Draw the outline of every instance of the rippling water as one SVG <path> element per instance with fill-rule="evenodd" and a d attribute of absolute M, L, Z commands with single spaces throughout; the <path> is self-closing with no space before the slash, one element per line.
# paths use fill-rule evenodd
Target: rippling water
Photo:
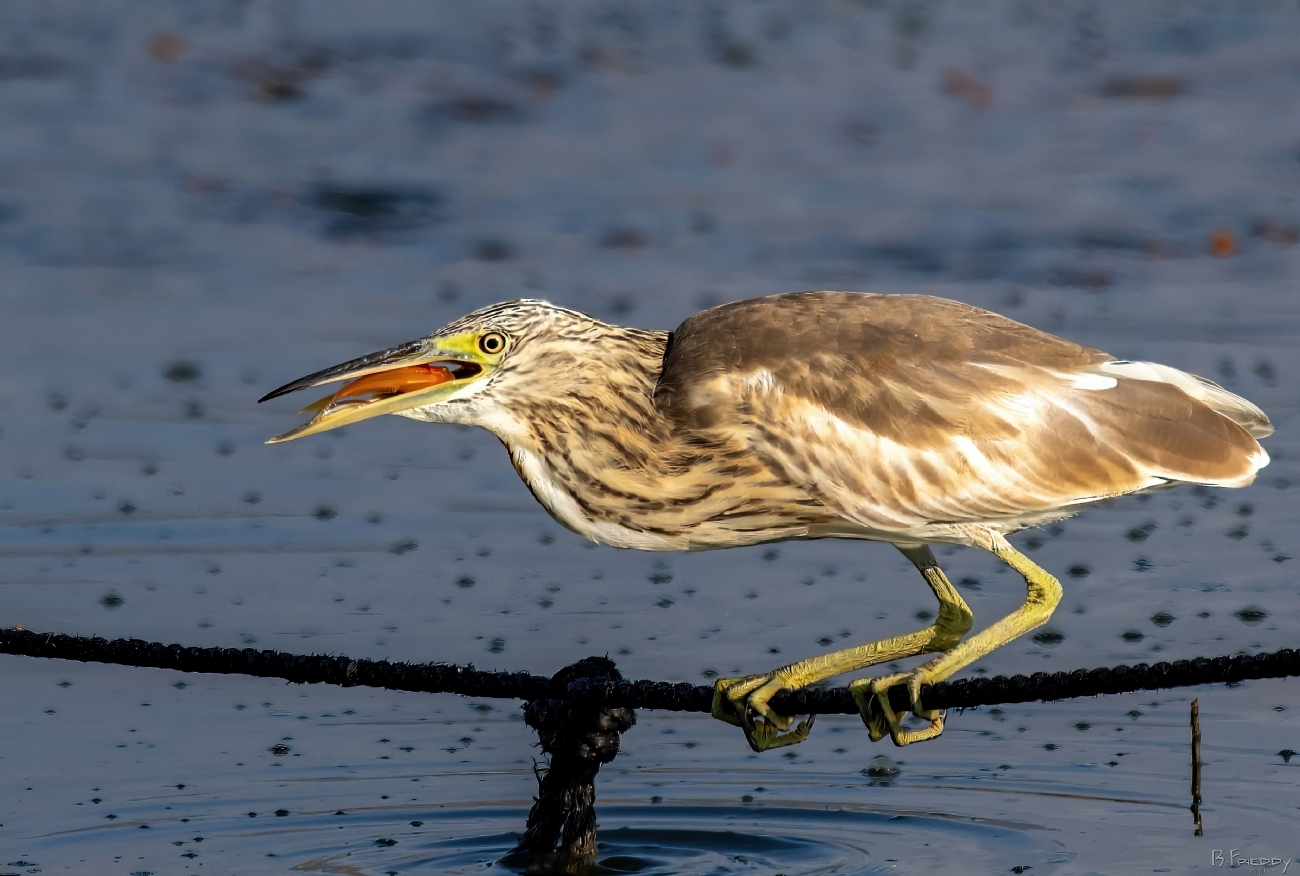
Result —
<path fill-rule="evenodd" d="M 1300 335 L 1296 13 L 1240 7 L 1204 10 L 1107 5 L 787 4 L 284 5 L 7 3 L 0 11 L 0 583 L 5 622 L 40 630 L 552 672 L 588 654 L 610 654 L 627 676 L 702 683 L 911 628 L 932 599 L 907 562 L 886 546 L 824 541 L 684 556 L 623 552 L 586 544 L 545 517 L 489 434 L 387 419 L 272 448 L 261 443 L 300 421 L 291 403 L 253 404 L 265 390 L 318 368 L 424 334 L 480 304 L 527 294 L 616 321 L 667 329 L 698 308 L 729 299 L 811 287 L 934 293 L 973 302 L 1126 358 L 1157 360 L 1212 377 L 1264 406 L 1278 427 L 1261 481 L 1240 491 L 1176 491 L 1124 500 L 1016 541 L 1066 582 L 1066 599 L 1045 633 L 990 654 L 974 671 L 1020 673 L 1295 646 L 1297 339 Z M 1256 858 L 1298 857 L 1296 681 L 954 713 L 942 739 L 904 749 L 870 744 L 858 719 L 823 717 L 804 746 L 754 756 L 736 731 L 704 716 L 644 712 L 597 783 L 604 871 L 640 873 L 1203 872 L 1216 849 Z M 453 873 L 500 867 L 535 793 L 533 741 L 516 704 L 38 661 L 0 657 L 0 872 Z M 1014 609 L 1024 586 L 976 551 L 939 552 L 981 624 Z M 1199 695 L 1204 739 L 1204 837 L 1192 836 L 1188 713 Z"/>

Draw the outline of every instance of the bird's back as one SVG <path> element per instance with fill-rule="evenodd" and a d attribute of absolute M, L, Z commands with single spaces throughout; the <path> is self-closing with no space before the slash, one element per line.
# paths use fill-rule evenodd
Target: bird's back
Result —
<path fill-rule="evenodd" d="M 685 431 L 742 433 L 756 453 L 841 516 L 874 532 L 915 533 L 976 521 L 1008 530 L 1043 519 L 1044 513 L 1176 481 L 1238 487 L 1250 482 L 1268 458 L 1255 439 L 1272 430 L 1260 409 L 1206 380 L 1152 363 L 1129 363 L 969 305 L 928 296 L 810 292 L 741 301 L 704 311 L 683 322 L 670 339 L 655 397 L 657 406 Z"/>

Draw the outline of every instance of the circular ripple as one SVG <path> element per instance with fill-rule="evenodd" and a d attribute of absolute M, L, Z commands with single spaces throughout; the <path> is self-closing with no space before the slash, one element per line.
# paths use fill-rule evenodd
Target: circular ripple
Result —
<path fill-rule="evenodd" d="M 1041 827 L 932 813 L 752 806 L 602 806 L 599 854 L 593 873 L 675 874 L 679 876 L 742 874 L 866 874 L 948 866 L 960 860 L 966 872 L 1005 872 L 1014 867 L 1032 867 L 1035 874 L 1051 873 L 1064 859 L 1057 848 L 1041 839 Z M 387 835 L 393 844 L 353 845 L 303 860 L 293 869 L 305 872 L 339 872 L 340 865 L 357 874 L 429 873 L 454 874 L 478 872 L 489 866 L 515 872 L 536 872 L 507 857 L 519 836 L 514 830 L 522 819 L 518 808 L 489 808 L 427 815 L 419 830 L 404 829 Z"/>

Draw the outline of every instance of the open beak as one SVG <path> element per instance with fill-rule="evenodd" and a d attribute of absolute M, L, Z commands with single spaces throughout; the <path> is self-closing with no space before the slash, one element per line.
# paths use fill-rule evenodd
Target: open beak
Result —
<path fill-rule="evenodd" d="M 333 382 L 349 380 L 342 388 L 304 408 L 301 412 L 315 414 L 309 422 L 266 442 L 272 444 L 316 434 L 383 414 L 398 413 L 445 399 L 466 383 L 484 372 L 484 363 L 477 361 L 469 350 L 447 351 L 434 339 L 422 339 L 358 358 L 317 372 L 279 387 L 259 399 L 259 403 L 297 391 Z"/>

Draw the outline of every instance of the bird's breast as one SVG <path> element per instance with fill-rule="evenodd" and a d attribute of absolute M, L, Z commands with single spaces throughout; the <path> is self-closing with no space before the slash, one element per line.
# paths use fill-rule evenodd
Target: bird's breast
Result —
<path fill-rule="evenodd" d="M 518 473 L 535 497 L 556 520 L 569 529 L 595 542 L 616 547 L 660 551 L 690 550 L 689 540 L 679 533 L 649 531 L 637 526 L 630 520 L 623 522 L 594 506 L 572 483 L 537 454 L 527 449 L 513 447 L 510 457 Z"/>

